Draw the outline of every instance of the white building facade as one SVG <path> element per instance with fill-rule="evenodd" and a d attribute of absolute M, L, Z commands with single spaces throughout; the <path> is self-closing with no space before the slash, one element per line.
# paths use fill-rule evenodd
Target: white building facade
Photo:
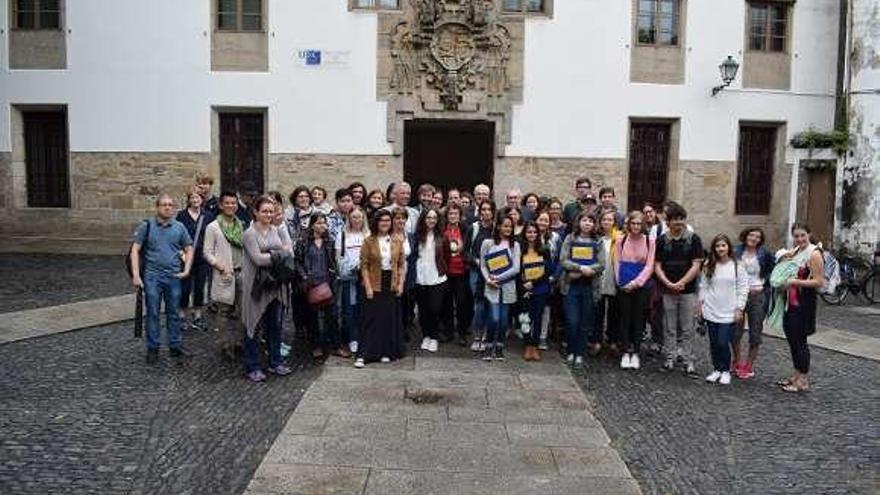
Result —
<path fill-rule="evenodd" d="M 797 208 L 792 180 L 799 156 L 788 140 L 806 129 L 830 130 L 834 124 L 840 9 L 838 0 L 497 0 L 153 0 L 147 4 L 131 0 L 0 0 L 0 219 L 0 249 L 50 249 L 59 242 L 72 251 L 124 244 L 133 224 L 147 214 L 160 190 L 182 198 L 198 174 L 209 173 L 225 188 L 290 191 L 297 185 L 321 185 L 331 190 L 359 180 L 372 190 L 403 179 L 464 187 L 489 180 L 499 200 L 510 187 L 571 199 L 576 177 L 589 176 L 595 187 L 614 186 L 621 207 L 639 207 L 643 201 L 677 200 L 687 208 L 692 222 L 707 238 L 722 231 L 735 236 L 744 225 L 763 225 L 773 242 L 781 242 Z M 713 97 L 710 89 L 721 84 L 718 67 L 729 55 L 741 65 L 735 80 Z"/>

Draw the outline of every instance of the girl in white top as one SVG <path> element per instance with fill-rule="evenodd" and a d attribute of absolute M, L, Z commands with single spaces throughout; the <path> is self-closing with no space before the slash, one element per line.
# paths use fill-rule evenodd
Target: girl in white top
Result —
<path fill-rule="evenodd" d="M 710 383 L 720 383 L 727 386 L 730 382 L 731 344 L 736 324 L 742 321 L 749 290 L 748 275 L 732 255 L 733 246 L 727 235 L 719 234 L 712 241 L 699 286 L 699 298 L 698 311 L 706 322 L 710 340 L 710 348 L 714 370 L 706 379 Z"/>
<path fill-rule="evenodd" d="M 417 252 L 416 267 L 416 290 L 419 312 L 419 322 L 423 335 L 421 349 L 431 352 L 437 352 L 439 345 L 437 338 L 439 331 L 438 324 L 441 320 L 441 315 L 447 287 L 446 264 L 448 246 L 440 224 L 440 216 L 438 211 L 432 208 L 428 208 L 423 210 L 419 218 L 416 229 Z"/>
<path fill-rule="evenodd" d="M 346 219 L 345 227 L 338 233 L 334 243 L 339 270 L 338 275 L 339 290 L 338 291 L 340 313 L 342 320 L 342 342 L 348 342 L 350 351 L 354 354 L 358 352 L 359 328 L 361 310 L 358 278 L 361 250 L 364 240 L 370 233 L 366 220 L 366 215 L 360 207 L 354 207 Z"/>

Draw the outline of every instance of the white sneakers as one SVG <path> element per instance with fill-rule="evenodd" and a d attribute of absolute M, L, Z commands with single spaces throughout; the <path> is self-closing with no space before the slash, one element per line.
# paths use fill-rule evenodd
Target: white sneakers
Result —
<path fill-rule="evenodd" d="M 731 375 L 729 371 L 721 372 L 716 370 L 706 377 L 706 381 L 710 383 L 719 383 L 723 385 L 729 385 L 731 382 Z"/>
<path fill-rule="evenodd" d="M 424 337 L 422 342 L 420 348 L 427 351 L 432 352 L 437 352 L 439 347 L 439 343 L 436 339 L 432 339 L 428 337 Z"/>
<path fill-rule="evenodd" d="M 364 368 L 365 364 L 364 359 L 362 358 L 357 358 L 354 363 L 354 367 L 360 369 L 360 368 Z"/>
<path fill-rule="evenodd" d="M 574 358 L 575 360 L 574 354 L 568 354 L 566 360 L 566 362 L 570 365 L 574 363 Z"/>
<path fill-rule="evenodd" d="M 380 361 L 382 362 L 380 363 L 390 363 L 391 361 L 392 360 L 388 357 L 381 357 Z"/>
<path fill-rule="evenodd" d="M 640 359 L 638 354 L 634 353 L 624 353 L 621 359 L 620 365 L 621 369 L 631 369 L 636 370 L 640 369 Z"/>
<path fill-rule="evenodd" d="M 480 340 L 474 340 L 470 347 L 470 350 L 474 352 L 479 352 L 483 350 L 483 342 Z"/>
<path fill-rule="evenodd" d="M 574 364 L 575 366 L 579 366 L 583 365 L 583 357 L 581 356 L 577 356 L 574 360 Z"/>

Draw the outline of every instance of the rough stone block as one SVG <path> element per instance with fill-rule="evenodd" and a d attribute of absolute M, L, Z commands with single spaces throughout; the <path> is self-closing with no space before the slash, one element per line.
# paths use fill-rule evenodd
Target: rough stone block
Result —
<path fill-rule="evenodd" d="M 552 451 L 560 472 L 563 476 L 594 477 L 594 476 L 627 478 L 631 477 L 629 470 L 614 449 L 605 447 L 595 448 L 571 447 L 552 447 Z"/>
<path fill-rule="evenodd" d="M 521 445 L 530 445 L 572 447 L 603 447 L 609 444 L 610 440 L 602 428 L 592 428 L 567 426 L 552 424 L 523 424 L 511 423 L 506 425 L 506 430 L 512 444 Z"/>
<path fill-rule="evenodd" d="M 365 468 L 360 468 L 328 466 L 264 464 L 258 470 L 245 493 L 249 495 L 256 495 L 260 493 L 285 494 L 310 494 L 361 495 L 365 487 L 369 471 Z"/>

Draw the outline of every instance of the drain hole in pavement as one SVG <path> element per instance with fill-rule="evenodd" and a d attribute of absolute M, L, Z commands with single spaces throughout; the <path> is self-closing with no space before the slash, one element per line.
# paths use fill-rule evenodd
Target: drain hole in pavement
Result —
<path fill-rule="evenodd" d="M 434 404 L 447 400 L 447 394 L 436 391 L 422 389 L 412 390 L 406 389 L 404 397 L 416 404 Z"/>

